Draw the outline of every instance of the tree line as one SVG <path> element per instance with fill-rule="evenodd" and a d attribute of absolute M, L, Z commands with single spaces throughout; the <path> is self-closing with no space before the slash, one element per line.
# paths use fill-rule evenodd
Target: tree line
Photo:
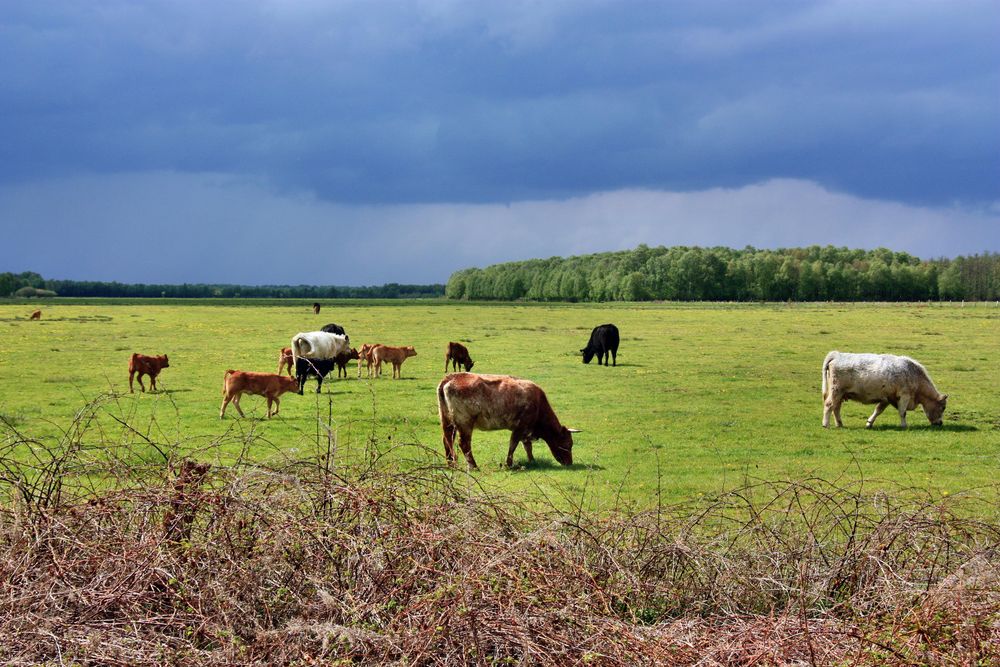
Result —
<path fill-rule="evenodd" d="M 305 298 L 309 299 L 356 298 L 427 298 L 442 297 L 445 287 L 442 283 L 423 285 L 390 283 L 379 286 L 359 286 L 265 285 L 255 286 L 224 284 L 154 284 L 44 279 L 40 274 L 34 272 L 12 273 L 0 273 L 0 296 L 126 297 L 131 298 Z"/>
<path fill-rule="evenodd" d="M 1000 252 L 929 260 L 884 248 L 861 250 L 829 246 L 785 249 L 670 247 L 640 245 L 637 249 L 561 258 L 536 259 L 461 270 L 452 274 L 445 289 L 447 298 L 473 300 L 517 300 L 585 302 L 666 300 L 693 301 L 869 301 L 1000 300 Z"/>

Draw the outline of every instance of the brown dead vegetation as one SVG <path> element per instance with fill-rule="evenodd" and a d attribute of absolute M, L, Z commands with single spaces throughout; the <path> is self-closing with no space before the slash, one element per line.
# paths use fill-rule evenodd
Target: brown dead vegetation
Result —
<path fill-rule="evenodd" d="M 909 489 L 895 497 L 822 481 L 751 483 L 714 499 L 640 512 L 617 510 L 597 514 L 536 506 L 485 491 L 463 473 L 436 466 L 389 464 L 372 442 L 365 466 L 335 466 L 332 432 L 326 430 L 298 460 L 227 466 L 169 460 L 169 447 L 123 422 L 122 434 L 95 433 L 96 403 L 81 414 L 60 443 L 35 442 L 10 423 L 0 423 L 0 662 L 7 664 L 197 665 L 250 664 L 366 664 L 831 665 L 990 664 L 1000 658 L 1000 525 L 994 508 L 973 506 L 972 498 L 933 501 Z M 249 448 L 263 446 L 253 431 L 237 433 Z"/>

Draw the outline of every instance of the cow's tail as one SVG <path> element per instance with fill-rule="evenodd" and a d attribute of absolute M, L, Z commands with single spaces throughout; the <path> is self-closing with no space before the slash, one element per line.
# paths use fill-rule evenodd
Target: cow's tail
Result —
<path fill-rule="evenodd" d="M 292 338 L 291 344 L 293 363 L 293 367 L 297 368 L 298 359 L 302 356 L 300 352 L 300 344 L 307 343 L 303 338 L 299 337 Z"/>
<path fill-rule="evenodd" d="M 226 393 L 227 382 L 230 375 L 236 372 L 234 369 L 229 369 L 225 371 L 222 390 L 222 394 L 225 395 Z"/>
<path fill-rule="evenodd" d="M 129 373 L 133 373 L 135 370 L 136 362 L 137 356 L 138 358 L 138 353 L 132 353 L 132 354 L 129 360 Z"/>
<path fill-rule="evenodd" d="M 822 378 L 821 382 L 822 396 L 824 401 L 826 400 L 827 388 L 827 381 L 829 370 L 829 366 L 831 362 L 839 353 L 838 351 L 831 351 L 825 357 L 822 369 Z"/>
<path fill-rule="evenodd" d="M 445 396 L 445 386 L 449 380 L 446 376 L 438 385 L 437 390 L 439 413 L 440 421 L 445 438 L 448 439 L 449 431 L 454 428 L 449 410 L 447 404 Z"/>

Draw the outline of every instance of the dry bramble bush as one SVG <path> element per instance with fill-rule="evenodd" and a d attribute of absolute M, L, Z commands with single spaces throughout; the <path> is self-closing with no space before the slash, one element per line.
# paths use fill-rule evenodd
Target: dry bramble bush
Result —
<path fill-rule="evenodd" d="M 973 500 L 921 501 L 919 491 L 901 490 L 898 498 L 822 481 L 752 483 L 709 500 L 636 512 L 623 509 L 598 514 L 534 505 L 479 488 L 465 473 L 405 461 L 405 450 L 389 457 L 374 439 L 354 466 L 334 465 L 332 433 L 323 431 L 294 458 L 268 464 L 250 463 L 246 454 L 267 445 L 253 429 L 236 427 L 195 457 L 172 461 L 166 445 L 134 426 L 107 396 L 82 410 L 59 442 L 39 442 L 4 420 L 0 456 L 0 661 L 6 664 L 199 665 L 247 664 L 722 665 L 986 665 L 1000 660 L 1000 528 L 993 508 L 973 506 Z M 213 464 L 213 449 L 235 443 L 244 449 L 234 465 Z M 100 412 L 117 420 L 122 430 L 110 432 L 95 418 Z"/>

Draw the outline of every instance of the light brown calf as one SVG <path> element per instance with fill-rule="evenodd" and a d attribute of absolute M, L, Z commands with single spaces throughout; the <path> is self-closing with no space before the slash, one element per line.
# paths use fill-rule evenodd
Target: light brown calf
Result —
<path fill-rule="evenodd" d="M 40 320 L 41 316 L 41 311 L 40 309 L 33 311 L 30 316 L 30 320 Z"/>
<path fill-rule="evenodd" d="M 134 393 L 133 378 L 138 374 L 138 382 L 142 391 L 146 391 L 141 379 L 144 374 L 149 376 L 151 392 L 156 390 L 156 378 L 162 369 L 169 367 L 168 355 L 151 356 L 134 353 L 130 356 L 129 365 L 129 377 L 130 393 Z"/>
<path fill-rule="evenodd" d="M 284 368 L 287 364 L 287 372 L 290 377 L 294 375 L 293 371 L 294 361 L 291 348 L 287 347 L 281 349 L 279 356 L 279 363 L 277 371 L 277 374 L 282 374 Z"/>
<path fill-rule="evenodd" d="M 401 377 L 401 366 L 405 359 L 414 356 L 417 354 L 413 346 L 398 347 L 382 345 L 376 345 L 371 353 L 375 366 L 375 377 L 381 376 L 381 369 L 383 361 L 387 361 L 391 363 L 393 368 L 393 379 Z"/>
<path fill-rule="evenodd" d="M 364 343 L 359 351 L 358 364 L 358 378 L 361 378 L 362 371 L 362 367 L 365 366 L 367 370 L 367 376 L 372 378 L 372 372 L 374 361 L 372 355 L 373 349 L 379 345 L 378 343 Z"/>
<path fill-rule="evenodd" d="M 448 373 L 448 364 L 451 360 L 453 370 L 458 370 L 459 366 L 463 366 L 466 372 L 470 372 L 475 362 L 470 357 L 468 349 L 460 343 L 456 342 L 449 342 L 446 347 L 445 364 L 444 372 Z"/>
<path fill-rule="evenodd" d="M 245 416 L 240 406 L 240 396 L 245 393 L 263 396 L 267 399 L 267 418 L 278 413 L 280 405 L 279 396 L 286 392 L 297 392 L 299 388 L 298 382 L 295 378 L 282 375 L 234 370 L 230 369 L 225 372 L 224 379 L 223 394 L 224 398 L 220 411 L 220 419 L 223 418 L 228 405 L 231 401 L 242 418 Z M 272 402 L 275 408 L 272 413 Z"/>

